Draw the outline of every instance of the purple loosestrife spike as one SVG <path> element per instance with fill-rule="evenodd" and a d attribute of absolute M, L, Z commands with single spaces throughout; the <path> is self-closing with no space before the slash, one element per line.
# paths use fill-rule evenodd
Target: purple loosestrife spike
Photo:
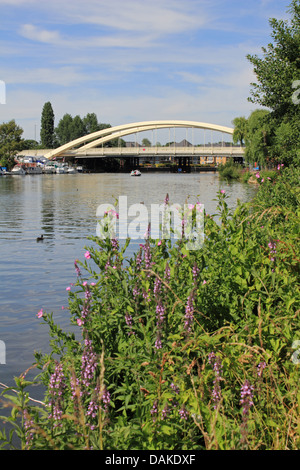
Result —
<path fill-rule="evenodd" d="M 88 387 L 91 383 L 94 378 L 95 373 L 97 366 L 97 357 L 92 348 L 92 344 L 90 340 L 86 339 L 85 342 L 85 346 L 82 357 L 81 371 L 82 383 L 85 387 Z"/>
<path fill-rule="evenodd" d="M 153 422 L 157 421 L 156 420 L 157 414 L 158 414 L 158 410 L 157 406 L 158 406 L 157 400 L 156 400 L 153 405 L 151 411 L 150 409 L 151 416 L 152 414 Z"/>
<path fill-rule="evenodd" d="M 81 276 L 81 272 L 79 268 L 77 262 L 78 262 L 77 258 L 74 262 L 75 269 L 78 277 Z"/>
<path fill-rule="evenodd" d="M 210 363 L 215 373 L 215 377 L 213 383 L 214 387 L 212 391 L 212 396 L 214 404 L 214 409 L 217 409 L 217 407 L 221 399 L 221 388 L 219 383 L 222 379 L 222 365 L 221 360 L 219 356 L 216 356 L 214 352 L 213 352 L 208 355 L 209 364 Z"/>
<path fill-rule="evenodd" d="M 155 348 L 158 350 L 162 348 L 162 344 L 160 335 L 159 333 L 155 342 Z"/>
<path fill-rule="evenodd" d="M 63 411 L 62 407 L 63 403 L 63 393 L 66 387 L 65 380 L 64 372 L 63 371 L 63 367 L 61 363 L 57 363 L 54 371 L 50 378 L 49 383 L 49 390 L 50 398 L 49 405 L 51 408 L 51 412 L 49 417 L 57 421 L 61 420 Z M 54 425 L 56 426 L 59 424 L 57 423 Z"/>
<path fill-rule="evenodd" d="M 164 320 L 165 313 L 165 309 L 161 301 L 159 301 L 156 307 L 156 311 L 157 325 L 158 326 L 160 327 L 162 324 Z"/>
<path fill-rule="evenodd" d="M 187 332 L 190 332 L 193 321 L 194 306 L 193 303 L 194 297 L 193 293 L 191 293 L 188 298 L 188 299 L 185 311 L 185 318 L 184 327 Z"/>
<path fill-rule="evenodd" d="M 193 278 L 194 282 L 196 282 L 198 274 L 199 274 L 199 269 L 196 263 L 195 263 L 192 270 Z"/>
<path fill-rule="evenodd" d="M 266 362 L 262 361 L 264 362 L 260 362 L 257 367 L 257 374 L 260 378 L 262 376 L 263 370 L 266 366 Z"/>
<path fill-rule="evenodd" d="M 154 288 L 153 290 L 154 294 L 159 294 L 161 291 L 161 282 L 159 278 L 155 278 L 154 284 Z"/>
<path fill-rule="evenodd" d="M 188 415 L 189 415 L 187 410 L 184 407 L 184 405 L 178 412 L 180 416 L 180 418 L 186 420 L 188 419 Z"/>
<path fill-rule="evenodd" d="M 245 380 L 245 381 L 241 388 L 241 396 L 240 403 L 242 406 L 242 413 L 241 436 L 241 443 L 244 447 L 247 443 L 248 427 L 248 421 L 249 411 L 251 407 L 253 404 L 253 387 L 248 380 Z"/>
<path fill-rule="evenodd" d="M 180 389 L 179 388 L 179 387 L 172 382 L 170 385 L 171 389 L 177 394 L 179 394 Z"/>
<path fill-rule="evenodd" d="M 24 423 L 25 435 L 26 441 L 26 445 L 29 446 L 34 436 L 34 431 L 33 433 L 34 426 L 34 422 L 31 418 L 29 414 L 27 409 L 24 409 L 23 413 Z"/>
<path fill-rule="evenodd" d="M 241 389 L 241 398 L 240 403 L 243 407 L 242 412 L 243 415 L 248 415 L 250 409 L 253 404 L 253 387 L 247 379 L 242 386 Z"/>

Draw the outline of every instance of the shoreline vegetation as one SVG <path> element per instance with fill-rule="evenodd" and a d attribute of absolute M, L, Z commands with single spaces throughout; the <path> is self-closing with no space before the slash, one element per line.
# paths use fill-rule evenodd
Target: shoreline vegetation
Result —
<path fill-rule="evenodd" d="M 218 191 L 218 210 L 215 216 L 205 213 L 205 240 L 202 249 L 191 251 L 187 250 L 184 238 L 173 243 L 169 240 L 152 240 L 146 236 L 137 253 L 127 260 L 126 253 L 129 240 L 122 247 L 118 240 L 92 237 L 81 261 L 75 260 L 75 278 L 66 289 L 69 299 L 70 322 L 78 328 L 79 336 L 61 330 L 50 313 L 40 310 L 36 317 L 49 328 L 51 353 L 35 352 L 34 368 L 39 372 L 34 381 L 27 380 L 26 373 L 15 379 L 14 391 L 5 388 L 1 397 L 11 409 L 11 416 L 4 418 L 13 428 L 20 449 L 179 450 L 295 450 L 300 448 L 299 429 L 299 409 L 300 395 L 299 372 L 300 355 L 299 242 L 299 168 L 285 168 L 280 166 L 275 180 L 265 179 L 252 202 L 238 205 L 234 212 L 227 206 L 225 190 Z M 36 384 L 42 384 L 45 390 L 44 399 L 38 405 L 31 399 Z M 13 448 L 13 435 L 0 430 L 0 440 L 4 448 Z M 170 203 L 166 196 L 165 204 L 167 209 Z M 197 210 L 192 204 L 188 210 Z"/>

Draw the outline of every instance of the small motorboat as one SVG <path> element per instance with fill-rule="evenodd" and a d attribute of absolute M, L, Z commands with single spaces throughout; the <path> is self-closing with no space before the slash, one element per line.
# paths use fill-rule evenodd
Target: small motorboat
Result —
<path fill-rule="evenodd" d="M 141 176 L 141 172 L 138 170 L 132 170 L 131 172 L 131 176 Z"/>
<path fill-rule="evenodd" d="M 26 175 L 26 173 L 25 169 L 20 165 L 18 164 L 14 166 L 11 172 L 12 175 Z"/>
<path fill-rule="evenodd" d="M 58 165 L 56 168 L 55 172 L 57 173 L 55 174 L 64 174 L 66 173 L 65 168 L 63 165 Z"/>
<path fill-rule="evenodd" d="M 67 168 L 67 173 L 69 174 L 73 174 L 77 173 L 77 171 L 74 167 L 70 166 Z"/>

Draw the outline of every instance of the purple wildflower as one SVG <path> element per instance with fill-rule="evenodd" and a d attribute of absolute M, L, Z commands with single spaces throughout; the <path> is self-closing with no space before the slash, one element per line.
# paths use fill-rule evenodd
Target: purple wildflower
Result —
<path fill-rule="evenodd" d="M 87 387 L 90 385 L 92 380 L 93 380 L 94 376 L 97 366 L 97 357 L 93 350 L 92 346 L 92 342 L 86 338 L 85 342 L 85 346 L 84 351 L 82 357 L 81 372 L 82 380 L 82 384 Z"/>
<path fill-rule="evenodd" d="M 257 367 L 257 373 L 258 377 L 261 377 L 263 372 L 263 370 L 266 366 L 266 362 L 262 361 L 264 362 L 260 362 Z"/>
<path fill-rule="evenodd" d="M 115 239 L 111 239 L 111 243 L 112 243 L 113 250 L 117 251 L 119 247 L 119 245 L 118 240 L 114 238 Z"/>
<path fill-rule="evenodd" d="M 32 441 L 34 434 L 33 432 L 34 422 L 30 416 L 27 409 L 24 409 L 23 413 L 24 425 L 25 435 L 26 441 L 26 445 L 29 446 L 31 441 Z"/>
<path fill-rule="evenodd" d="M 127 325 L 130 329 L 128 333 L 128 335 L 135 334 L 133 330 L 132 332 L 133 321 L 132 316 L 127 312 L 126 311 L 125 317 L 125 321 Z"/>
<path fill-rule="evenodd" d="M 270 251 L 271 257 L 270 256 L 271 261 L 275 261 L 275 257 L 272 255 L 276 254 L 276 243 L 274 240 L 273 242 L 269 242 L 268 245 Z"/>
<path fill-rule="evenodd" d="M 195 263 L 192 270 L 193 278 L 194 282 L 196 282 L 198 274 L 199 274 L 199 269 L 196 263 Z"/>
<path fill-rule="evenodd" d="M 170 385 L 171 389 L 177 394 L 179 394 L 180 389 L 179 388 L 179 387 L 172 382 Z"/>
<path fill-rule="evenodd" d="M 250 409 L 253 404 L 253 386 L 251 386 L 249 381 L 247 379 L 242 386 L 241 389 L 241 398 L 240 403 L 243 407 L 242 412 L 243 416 L 248 415 Z"/>
<path fill-rule="evenodd" d="M 245 380 L 245 381 L 241 388 L 241 396 L 240 403 L 242 406 L 242 413 L 241 436 L 241 443 L 244 447 L 245 446 L 247 442 L 248 427 L 247 422 L 248 424 L 248 419 L 249 411 L 251 407 L 253 404 L 253 387 L 248 380 Z"/>
<path fill-rule="evenodd" d="M 155 347 L 157 350 L 162 348 L 162 344 L 160 335 L 159 333 L 155 342 Z"/>
<path fill-rule="evenodd" d="M 110 405 L 110 400 L 111 400 L 109 391 L 105 388 L 104 388 L 101 399 L 102 401 L 104 410 L 107 411 L 108 409 L 109 403 Z"/>
<path fill-rule="evenodd" d="M 178 411 L 178 412 L 180 416 L 181 419 L 187 420 L 189 415 L 188 411 L 186 410 L 184 406 Z"/>
<path fill-rule="evenodd" d="M 213 383 L 214 386 L 212 392 L 212 396 L 214 404 L 214 409 L 217 409 L 218 403 L 220 402 L 221 398 L 221 390 L 220 383 L 219 383 L 222 379 L 222 365 L 221 360 L 219 356 L 216 356 L 214 352 L 213 352 L 208 355 L 208 359 L 210 364 L 214 370 L 215 376 Z"/>
<path fill-rule="evenodd" d="M 161 291 L 161 281 L 160 279 L 156 277 L 154 283 L 154 288 L 153 290 L 154 294 L 159 294 Z"/>
<path fill-rule="evenodd" d="M 194 297 L 193 293 L 191 293 L 188 298 L 185 311 L 185 318 L 184 327 L 187 332 L 190 332 L 193 321 L 194 305 L 193 306 Z"/>
<path fill-rule="evenodd" d="M 161 301 L 159 301 L 156 307 L 156 314 L 157 322 L 157 326 L 161 326 L 164 320 L 165 313 L 165 309 Z"/>
<path fill-rule="evenodd" d="M 81 276 L 81 272 L 79 268 L 77 263 L 78 261 L 79 260 L 75 260 L 74 263 L 75 269 L 78 277 Z"/>
<path fill-rule="evenodd" d="M 49 384 L 49 390 L 50 398 L 49 405 L 51 408 L 51 412 L 49 417 L 57 421 L 61 420 L 63 412 L 63 393 L 66 387 L 64 374 L 63 370 L 63 366 L 61 363 L 57 363 L 54 371 L 50 377 Z"/>
<path fill-rule="evenodd" d="M 153 422 L 155 422 L 157 414 L 158 414 L 158 407 L 157 407 L 158 405 L 157 400 L 156 400 L 153 405 L 151 410 L 150 411 L 151 414 L 153 419 Z"/>

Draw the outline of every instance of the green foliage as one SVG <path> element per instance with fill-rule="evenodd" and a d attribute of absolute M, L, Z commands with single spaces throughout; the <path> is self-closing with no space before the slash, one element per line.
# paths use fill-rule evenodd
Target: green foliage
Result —
<path fill-rule="evenodd" d="M 41 116 L 41 129 L 40 134 L 41 140 L 41 144 L 43 148 L 49 149 L 53 148 L 54 144 L 54 114 L 52 106 L 50 102 L 46 102 L 43 107 L 43 108 Z"/>
<path fill-rule="evenodd" d="M 239 164 L 233 162 L 233 159 L 231 159 L 223 165 L 219 165 L 218 170 L 220 177 L 224 179 L 231 180 L 237 180 L 241 178 L 243 173 L 243 167 Z"/>
<path fill-rule="evenodd" d="M 44 384 L 45 390 L 44 406 L 32 406 L 24 377 L 16 380 L 17 396 L 5 391 L 13 406 L 10 420 L 24 449 L 173 449 L 177 450 L 226 449 L 299 449 L 299 407 L 300 403 L 299 364 L 292 360 L 295 341 L 300 340 L 299 307 L 299 169 L 280 170 L 277 180 L 261 182 L 257 197 L 251 204 L 239 204 L 234 212 L 228 207 L 226 195 L 220 191 L 218 195 L 218 207 L 216 216 L 205 214 L 205 242 L 200 250 L 188 250 L 184 239 L 176 242 L 146 239 L 136 254 L 127 260 L 126 253 L 129 241 L 121 248 L 116 240 L 93 238 L 83 262 L 76 261 L 77 281 L 68 294 L 71 323 L 78 326 L 80 335 L 63 332 L 54 322 L 51 314 L 40 312 L 41 319 L 49 326 L 51 341 L 51 354 L 36 353 L 36 366 L 42 371 L 36 380 Z M 3 432 L 0 437 L 7 446 L 10 438 Z"/>
<path fill-rule="evenodd" d="M 300 5 L 299 0 L 293 0 L 289 6 L 290 19 L 286 21 L 273 18 L 270 21 L 273 42 L 262 48 L 263 57 L 247 55 L 247 57 L 253 66 L 258 83 L 252 83 L 251 96 L 249 100 L 271 110 L 270 115 L 264 117 L 256 132 L 248 132 L 249 141 L 246 151 L 249 162 L 260 162 L 260 164 L 266 164 L 271 161 L 279 162 L 288 165 L 297 165 L 299 161 L 299 102 L 298 97 L 300 84 L 299 80 L 300 52 Z M 268 111 L 260 111 L 263 113 Z"/>
<path fill-rule="evenodd" d="M 0 166 L 7 167 L 9 170 L 14 164 L 14 157 L 19 151 L 23 149 L 23 141 L 21 137 L 24 130 L 16 124 L 14 120 L 12 120 L 7 123 L 3 123 L 0 127 Z"/>

